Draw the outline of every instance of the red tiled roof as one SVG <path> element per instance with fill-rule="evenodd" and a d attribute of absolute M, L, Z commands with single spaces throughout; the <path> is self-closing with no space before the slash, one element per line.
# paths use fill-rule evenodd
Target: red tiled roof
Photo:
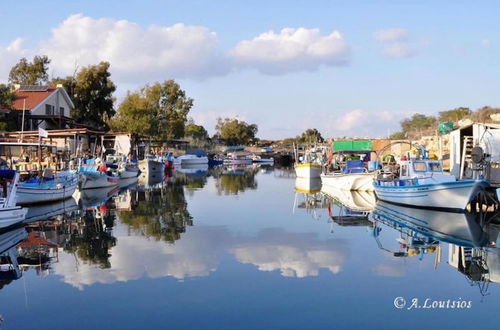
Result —
<path fill-rule="evenodd" d="M 51 242 L 50 242 L 44 238 L 39 236 L 39 234 L 35 232 L 29 232 L 27 237 L 24 241 L 19 244 L 20 247 L 35 246 L 46 246 L 51 247 L 56 249 L 57 245 Z"/>
<path fill-rule="evenodd" d="M 23 110 L 24 103 L 25 101 L 25 110 L 31 110 L 39 104 L 46 98 L 56 90 L 55 88 L 49 88 L 45 91 L 31 91 L 17 90 L 14 92 L 15 96 L 15 99 L 12 105 L 12 110 Z"/>

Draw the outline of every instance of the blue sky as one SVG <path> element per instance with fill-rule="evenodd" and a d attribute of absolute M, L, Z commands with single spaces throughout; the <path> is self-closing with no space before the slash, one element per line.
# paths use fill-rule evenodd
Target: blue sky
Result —
<path fill-rule="evenodd" d="M 497 16 L 500 11 L 500 3 L 492 1 L 196 1 L 16 1 L 4 4 L 0 13 L 0 81 L 5 81 L 11 66 L 21 57 L 44 53 L 52 59 L 51 75 L 71 74 L 74 68 L 107 60 L 111 62 L 112 78 L 118 86 L 118 99 L 127 91 L 149 82 L 173 78 L 196 100 L 190 115 L 212 133 L 217 116 L 235 116 L 258 125 L 260 138 L 281 138 L 295 136 L 310 127 L 316 127 L 326 136 L 381 137 L 397 130 L 401 119 L 416 112 L 430 114 L 460 106 L 476 108 L 486 105 L 498 106 L 500 97 L 500 22 Z"/>

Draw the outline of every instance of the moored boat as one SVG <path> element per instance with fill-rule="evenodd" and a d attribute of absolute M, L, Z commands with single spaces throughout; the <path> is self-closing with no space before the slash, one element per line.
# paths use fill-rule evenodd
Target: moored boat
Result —
<path fill-rule="evenodd" d="M 5 229 L 16 225 L 24 220 L 27 212 L 27 209 L 17 205 L 17 186 L 19 178 L 19 175 L 16 171 L 8 169 L 0 169 L 0 229 Z"/>
<path fill-rule="evenodd" d="M 103 164 L 85 164 L 79 167 L 79 172 L 81 175 L 80 188 L 81 190 L 86 189 L 101 188 L 110 187 L 118 185 L 119 181 L 119 177 L 118 176 L 104 170 L 101 172 L 99 167 Z"/>
<path fill-rule="evenodd" d="M 398 205 L 404 205 L 419 208 L 435 209 L 456 212 L 463 212 L 471 200 L 476 196 L 479 191 L 487 186 L 487 182 L 483 180 L 467 180 L 457 181 L 454 176 L 443 172 L 441 162 L 436 160 L 432 160 L 421 158 L 420 159 L 402 160 L 399 165 L 399 170 L 395 173 L 389 173 L 383 172 L 379 174 L 373 184 L 378 199 L 384 201 Z"/>
<path fill-rule="evenodd" d="M 78 177 L 76 173 L 65 171 L 54 174 L 50 168 L 45 168 L 41 177 L 31 178 L 18 184 L 17 193 L 17 203 L 21 205 L 42 203 L 63 200 L 71 197 L 75 191 L 78 183 Z"/>
<path fill-rule="evenodd" d="M 327 186 L 335 187 L 342 190 L 359 191 L 373 191 L 374 189 L 372 184 L 374 176 L 374 173 L 368 172 L 364 166 L 363 160 L 347 160 L 345 166 L 341 171 L 323 174 L 321 176 L 322 185 Z"/>
<path fill-rule="evenodd" d="M 248 165 L 252 164 L 252 159 L 248 157 L 248 153 L 242 153 L 235 152 L 231 153 L 228 153 L 226 158 L 224 159 L 223 163 L 226 165 Z"/>
<path fill-rule="evenodd" d="M 165 164 L 161 161 L 153 156 L 148 156 L 144 159 L 139 161 L 138 165 L 141 172 L 144 173 L 149 176 L 152 175 L 163 175 L 165 167 Z"/>
<path fill-rule="evenodd" d="M 294 169 L 295 167 L 295 172 L 297 177 L 302 178 L 319 178 L 321 174 L 322 170 L 322 166 L 318 164 L 314 163 L 302 163 L 300 164 L 295 164 Z"/>
<path fill-rule="evenodd" d="M 186 154 L 179 156 L 174 160 L 174 164 L 179 165 L 199 165 L 208 164 L 209 160 L 206 153 L 202 150 L 196 149 L 191 149 L 186 152 Z"/>

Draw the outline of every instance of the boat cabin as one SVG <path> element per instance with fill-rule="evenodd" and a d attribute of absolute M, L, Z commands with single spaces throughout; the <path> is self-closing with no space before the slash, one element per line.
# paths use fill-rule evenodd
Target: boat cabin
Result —
<path fill-rule="evenodd" d="M 454 181 L 456 179 L 452 176 L 443 172 L 442 164 L 441 161 L 424 159 L 420 159 L 418 160 L 404 160 L 400 162 L 399 176 L 400 182 L 404 182 L 407 180 L 413 180 L 417 179 L 419 184 Z"/>

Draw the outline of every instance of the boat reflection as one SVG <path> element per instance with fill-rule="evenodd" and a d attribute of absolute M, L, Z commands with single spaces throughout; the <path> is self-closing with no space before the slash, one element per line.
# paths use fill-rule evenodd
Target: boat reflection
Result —
<path fill-rule="evenodd" d="M 371 217 L 374 222 L 373 235 L 380 249 L 389 252 L 395 257 L 412 257 L 417 256 L 421 259 L 428 254 L 434 254 L 434 263 L 436 268 L 441 261 L 443 244 L 448 242 L 448 256 L 447 263 L 456 270 L 465 275 L 471 285 L 476 285 L 484 296 L 487 292 L 489 283 L 500 283 L 500 251 L 498 247 L 500 227 L 495 221 L 495 215 L 470 213 L 455 213 L 398 206 L 379 201 Z M 383 245 L 380 238 L 383 226 L 389 227 L 396 230 L 400 235 L 396 240 L 398 249 L 390 249 Z"/>
<path fill-rule="evenodd" d="M 59 216 L 67 217 L 71 218 L 77 216 L 76 213 L 78 212 L 79 208 L 78 204 L 74 197 L 69 198 L 61 201 L 45 204 L 39 204 L 30 206 L 27 213 L 24 223 L 28 223 L 45 220 L 49 220 L 55 218 Z"/>
<path fill-rule="evenodd" d="M 0 289 L 22 276 L 21 270 L 19 266 L 18 259 L 17 245 L 27 237 L 27 231 L 23 228 L 17 228 L 0 234 Z"/>

